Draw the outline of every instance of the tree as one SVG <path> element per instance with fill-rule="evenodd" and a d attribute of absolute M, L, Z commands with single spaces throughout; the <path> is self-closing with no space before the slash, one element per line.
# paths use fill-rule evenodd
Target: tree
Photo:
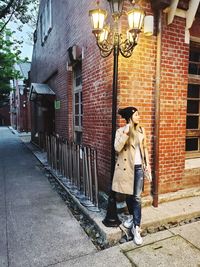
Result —
<path fill-rule="evenodd" d="M 8 103 L 10 91 L 12 90 L 10 83 L 10 81 L 16 79 L 21 78 L 19 71 L 16 71 L 14 67 L 16 63 L 24 62 L 28 59 L 20 60 L 20 45 L 24 42 L 13 38 L 13 32 L 11 30 L 7 29 L 7 25 L 10 21 L 14 21 L 18 26 L 19 31 L 23 24 L 28 23 L 33 28 L 35 28 L 37 20 L 36 20 L 39 4 L 39 0 L 0 0 L 0 106 Z"/>
<path fill-rule="evenodd" d="M 4 29 L 9 22 L 10 20 L 15 19 L 22 22 L 22 24 L 28 23 L 28 22 L 32 20 L 32 11 L 33 11 L 37 10 L 39 2 L 38 0 L 0 0 L 0 20 L 5 22 L 1 25 L 0 29 L 0 33 L 3 32 Z"/>
<path fill-rule="evenodd" d="M 4 29 L 3 33 L 0 34 L 0 106 L 5 105 L 9 100 L 9 95 L 12 88 L 10 84 L 10 80 L 20 78 L 20 73 L 14 69 L 14 65 L 19 62 L 22 62 L 19 56 L 21 52 L 20 51 L 18 46 L 15 42 L 15 44 L 11 41 L 12 33 L 11 31 L 5 28 Z M 0 27 L 2 26 L 2 22 L 0 22 Z"/>

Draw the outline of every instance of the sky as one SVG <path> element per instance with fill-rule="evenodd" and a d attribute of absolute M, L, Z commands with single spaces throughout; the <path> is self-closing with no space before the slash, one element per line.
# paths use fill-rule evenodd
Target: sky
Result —
<path fill-rule="evenodd" d="M 22 45 L 21 52 L 22 50 L 21 57 L 22 59 L 26 57 L 31 61 L 32 56 L 33 42 L 31 42 L 30 37 L 30 36 L 32 37 L 33 36 L 33 32 L 34 30 L 29 26 L 27 24 L 23 25 L 22 30 L 22 32 L 18 31 L 17 28 L 17 23 L 11 22 L 10 22 L 8 26 L 11 30 L 16 31 L 13 35 L 14 35 L 14 38 L 19 39 L 24 41 Z"/>

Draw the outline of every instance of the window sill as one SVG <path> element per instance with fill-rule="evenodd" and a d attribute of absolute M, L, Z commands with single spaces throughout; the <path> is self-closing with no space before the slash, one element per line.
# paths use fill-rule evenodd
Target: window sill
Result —
<path fill-rule="evenodd" d="M 82 132 L 82 126 L 74 126 L 74 131 L 81 132 Z"/>
<path fill-rule="evenodd" d="M 186 159 L 185 162 L 185 169 L 187 169 L 200 168 L 200 158 L 196 158 L 194 159 Z"/>

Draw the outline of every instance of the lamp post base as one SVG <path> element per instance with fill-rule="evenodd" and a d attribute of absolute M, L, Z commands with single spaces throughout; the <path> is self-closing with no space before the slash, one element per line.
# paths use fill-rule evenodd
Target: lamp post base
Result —
<path fill-rule="evenodd" d="M 118 217 L 117 213 L 116 200 L 115 196 L 115 192 L 111 191 L 108 201 L 107 213 L 105 219 L 101 222 L 107 227 L 118 227 L 121 223 L 121 222 Z"/>

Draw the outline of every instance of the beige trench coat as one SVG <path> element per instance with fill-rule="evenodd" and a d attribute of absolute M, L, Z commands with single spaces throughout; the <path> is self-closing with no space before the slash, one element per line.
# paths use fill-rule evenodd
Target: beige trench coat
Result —
<path fill-rule="evenodd" d="M 125 126 L 120 128 L 116 131 L 115 142 L 114 144 L 116 152 L 118 152 L 118 156 L 115 168 L 112 185 L 112 190 L 120 193 L 133 195 L 134 181 L 134 165 L 135 147 L 134 140 L 129 140 L 130 145 L 126 144 L 129 138 L 129 136 L 123 132 L 125 128 Z M 139 142 L 140 149 L 142 156 L 142 162 L 147 164 L 149 163 L 148 152 L 147 153 L 146 140 L 146 136 L 144 128 L 139 128 L 138 130 Z M 144 162 L 144 158 L 145 158 L 145 162 Z"/>

